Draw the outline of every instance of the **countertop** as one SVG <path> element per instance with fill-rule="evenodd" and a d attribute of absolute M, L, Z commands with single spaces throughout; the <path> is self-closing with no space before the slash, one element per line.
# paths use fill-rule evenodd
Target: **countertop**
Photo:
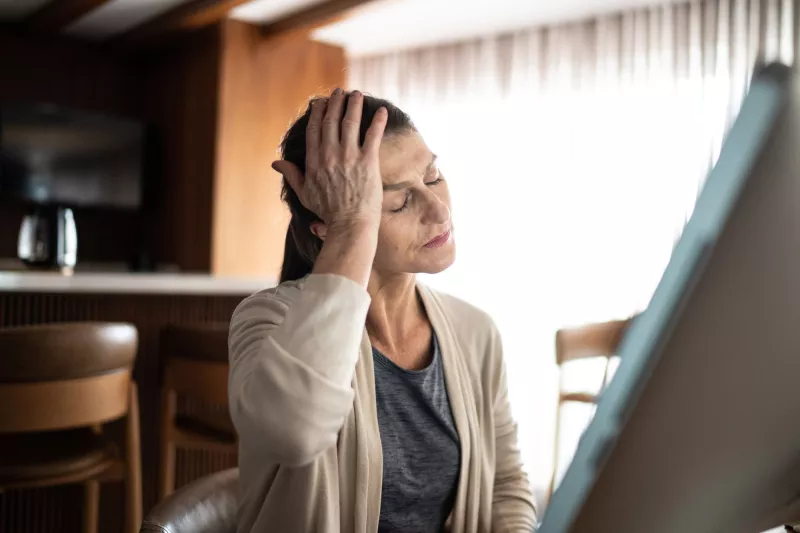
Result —
<path fill-rule="evenodd" d="M 221 277 L 199 274 L 159 273 L 76 273 L 72 275 L 64 275 L 54 272 L 40 272 L 0 271 L 0 292 L 82 293 L 107 294 L 174 294 L 197 295 L 247 295 L 276 285 L 278 280 L 267 278 L 243 278 Z"/>

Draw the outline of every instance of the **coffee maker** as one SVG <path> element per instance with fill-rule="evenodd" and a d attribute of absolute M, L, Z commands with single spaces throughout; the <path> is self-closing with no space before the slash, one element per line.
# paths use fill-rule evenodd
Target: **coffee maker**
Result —
<path fill-rule="evenodd" d="M 50 206 L 36 206 L 24 217 L 20 227 L 18 242 L 18 258 L 29 267 L 47 269 L 52 268 L 61 270 L 65 274 L 72 273 L 77 261 L 77 230 L 73 212 L 70 208 Z"/>

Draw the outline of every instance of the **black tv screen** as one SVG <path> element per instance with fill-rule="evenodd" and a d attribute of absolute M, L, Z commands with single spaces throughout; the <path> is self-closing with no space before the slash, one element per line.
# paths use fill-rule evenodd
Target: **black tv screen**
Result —
<path fill-rule="evenodd" d="M 145 128 L 141 123 L 48 104 L 34 103 L 4 103 L 0 105 L 0 198 L 11 198 L 44 205 L 89 206 L 135 209 L 142 204 L 143 185 L 142 181 Z"/>

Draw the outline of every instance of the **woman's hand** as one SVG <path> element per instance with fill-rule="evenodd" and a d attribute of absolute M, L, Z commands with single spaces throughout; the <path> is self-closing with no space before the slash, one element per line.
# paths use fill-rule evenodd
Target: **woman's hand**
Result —
<path fill-rule="evenodd" d="M 345 94 L 341 89 L 336 89 L 327 101 L 320 99 L 313 102 L 312 110 L 306 132 L 306 171 L 304 176 L 295 165 L 284 160 L 273 163 L 273 167 L 284 176 L 304 206 L 321 218 L 326 225 L 329 233 L 338 229 L 367 224 L 377 226 L 379 222 L 383 196 L 378 157 L 379 148 L 387 120 L 387 109 L 381 108 L 375 116 L 367 132 L 363 146 L 359 146 L 359 132 L 362 115 L 363 95 L 357 91 L 351 93 L 346 112 L 343 117 Z"/>
<path fill-rule="evenodd" d="M 359 132 L 362 115 L 363 95 L 353 91 L 343 118 L 344 92 L 337 88 L 328 100 L 315 100 L 306 131 L 306 172 L 304 176 L 295 165 L 287 161 L 277 161 L 272 166 L 285 177 L 305 207 L 317 215 L 325 224 L 324 233 L 314 230 L 324 243 L 314 265 L 313 273 L 339 275 L 350 279 L 366 288 L 371 272 L 377 245 L 383 194 L 378 155 L 380 145 L 388 117 L 387 109 L 381 108 L 376 114 L 366 134 L 363 146 L 359 146 Z"/>

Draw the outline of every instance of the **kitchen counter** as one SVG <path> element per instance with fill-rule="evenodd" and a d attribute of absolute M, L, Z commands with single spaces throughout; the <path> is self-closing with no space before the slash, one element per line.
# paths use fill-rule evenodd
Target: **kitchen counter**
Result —
<path fill-rule="evenodd" d="M 221 277 L 199 274 L 159 273 L 78 273 L 69 276 L 54 272 L 36 272 L 0 271 L 0 292 L 35 293 L 147 294 L 182 295 L 236 295 L 245 296 L 276 285 L 277 280 L 268 278 L 243 278 Z"/>

